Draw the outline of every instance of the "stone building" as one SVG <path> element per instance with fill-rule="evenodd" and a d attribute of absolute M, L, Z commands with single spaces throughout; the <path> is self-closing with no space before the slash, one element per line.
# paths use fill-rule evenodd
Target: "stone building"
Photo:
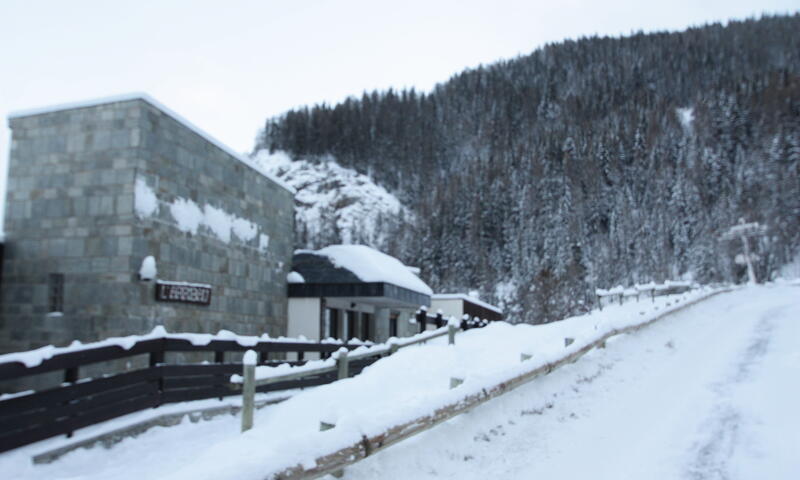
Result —
<path fill-rule="evenodd" d="M 170 331 L 215 332 L 224 328 L 241 334 L 287 334 L 287 276 L 293 249 L 293 190 L 267 175 L 146 95 L 129 96 L 14 114 L 8 118 L 12 132 L 5 223 L 5 240 L 0 297 L 0 353 L 77 340 L 89 341 L 112 336 L 142 333 L 162 324 Z"/>

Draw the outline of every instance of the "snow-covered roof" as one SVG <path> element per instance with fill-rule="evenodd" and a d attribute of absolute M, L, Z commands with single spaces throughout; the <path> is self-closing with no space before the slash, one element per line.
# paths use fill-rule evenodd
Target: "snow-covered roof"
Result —
<path fill-rule="evenodd" d="M 362 245 L 333 245 L 315 251 L 309 250 L 297 250 L 294 254 L 309 254 L 327 257 L 335 267 L 343 268 L 351 272 L 363 282 L 381 282 L 388 283 L 430 296 L 432 292 L 429 286 L 408 269 L 402 262 L 395 258 L 372 248 Z"/>
<path fill-rule="evenodd" d="M 297 193 L 295 189 L 275 176 L 269 173 L 259 166 L 249 158 L 236 152 L 174 111 L 164 105 L 147 94 L 138 92 L 76 102 L 16 111 L 9 113 L 8 119 L 24 117 L 66 110 L 91 107 L 107 104 L 135 100 L 141 100 L 150 104 L 215 146 L 293 194 Z"/>
<path fill-rule="evenodd" d="M 454 293 L 452 294 L 435 294 L 431 296 L 432 300 L 443 300 L 458 299 L 470 302 L 474 304 L 495 312 L 501 314 L 503 313 L 501 309 L 495 306 L 481 300 L 477 298 L 466 294 L 458 293 Z"/>

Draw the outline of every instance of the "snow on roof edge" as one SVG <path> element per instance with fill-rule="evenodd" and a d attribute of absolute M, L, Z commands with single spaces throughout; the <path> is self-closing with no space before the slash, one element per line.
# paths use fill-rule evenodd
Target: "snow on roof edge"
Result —
<path fill-rule="evenodd" d="M 107 104 L 135 100 L 145 101 L 169 116 L 210 143 L 288 191 L 293 195 L 297 192 L 293 187 L 274 176 L 262 170 L 251 160 L 247 157 L 238 153 L 191 122 L 184 117 L 155 99 L 147 93 L 138 92 L 124 94 L 54 105 L 10 112 L 7 116 L 8 120 L 66 110 L 92 107 Z"/>
<path fill-rule="evenodd" d="M 330 245 L 318 250 L 296 249 L 294 254 L 308 254 L 325 257 L 336 267 L 347 269 L 363 282 L 378 282 L 387 283 L 428 296 L 432 295 L 432 290 L 423 280 L 413 273 L 401 262 L 396 258 L 371 247 L 363 245 Z"/>
<path fill-rule="evenodd" d="M 457 293 L 452 294 L 435 294 L 431 296 L 432 300 L 460 299 L 468 301 L 492 311 L 497 312 L 495 313 L 503 314 L 502 310 L 498 307 L 490 304 L 474 297 L 465 294 Z"/>

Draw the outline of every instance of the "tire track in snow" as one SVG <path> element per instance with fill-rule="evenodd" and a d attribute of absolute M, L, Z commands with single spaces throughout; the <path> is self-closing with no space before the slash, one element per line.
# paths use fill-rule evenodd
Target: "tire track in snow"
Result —
<path fill-rule="evenodd" d="M 734 372 L 724 381 L 713 385 L 712 389 L 720 399 L 713 409 L 704 430 L 710 432 L 703 443 L 693 445 L 692 450 L 697 452 L 693 461 L 688 467 L 687 478 L 694 480 L 728 480 L 732 477 L 729 472 L 729 462 L 741 446 L 742 436 L 739 428 L 748 419 L 730 402 L 731 392 L 735 386 L 750 379 L 753 368 L 767 353 L 775 328 L 771 318 L 780 316 L 785 307 L 777 307 L 769 310 L 763 314 L 753 330 L 753 338 L 734 367 Z"/>

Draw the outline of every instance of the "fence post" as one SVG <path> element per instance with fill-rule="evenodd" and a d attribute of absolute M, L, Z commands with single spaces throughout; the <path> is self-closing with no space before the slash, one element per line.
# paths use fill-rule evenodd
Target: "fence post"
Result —
<path fill-rule="evenodd" d="M 338 354 L 336 361 L 338 370 L 337 379 L 339 380 L 344 379 L 349 377 L 348 349 L 344 348 L 339 349 Z"/>
<path fill-rule="evenodd" d="M 214 363 L 220 364 L 224 363 L 224 360 L 225 352 L 221 350 L 218 350 L 214 352 Z"/>
<path fill-rule="evenodd" d="M 435 320 L 437 329 L 442 327 L 444 324 L 443 318 L 443 314 L 441 310 L 438 310 L 436 315 L 436 319 Z"/>
<path fill-rule="evenodd" d="M 241 433 L 245 432 L 253 427 L 253 422 L 255 395 L 255 369 L 257 361 L 257 353 L 253 350 L 248 350 L 245 354 L 243 360 L 243 375 L 242 400 Z"/>
<path fill-rule="evenodd" d="M 457 329 L 457 328 L 452 322 L 448 322 L 448 344 L 450 345 L 454 345 L 455 343 L 455 337 Z"/>
<path fill-rule="evenodd" d="M 73 384 L 78 381 L 79 373 L 79 366 L 74 366 L 64 370 L 64 382 L 66 383 Z M 71 438 L 73 435 L 73 430 L 66 433 L 66 438 Z M 66 405 L 70 402 L 67 402 L 61 405 Z"/>
<path fill-rule="evenodd" d="M 215 351 L 214 352 L 214 363 L 217 364 L 222 364 L 224 363 L 225 351 L 219 350 Z M 219 395 L 218 400 L 222 401 L 224 397 Z"/>
<path fill-rule="evenodd" d="M 159 343 L 158 350 L 151 351 L 149 355 L 149 368 L 156 368 L 159 364 L 163 364 L 165 361 L 165 349 L 164 342 L 162 339 Z M 159 368 L 158 372 L 157 389 L 159 398 L 156 407 L 160 406 L 161 402 L 161 396 L 164 390 L 164 378 L 161 370 Z"/>
<path fill-rule="evenodd" d="M 427 313 L 423 306 L 417 312 L 416 316 L 416 320 L 419 326 L 419 333 L 423 333 L 426 329 Z"/>
<path fill-rule="evenodd" d="M 321 432 L 333 429 L 336 425 L 335 424 L 322 421 L 320 421 L 320 430 Z M 336 478 L 342 478 L 344 473 L 344 469 L 340 469 L 333 472 L 330 474 Z"/>

